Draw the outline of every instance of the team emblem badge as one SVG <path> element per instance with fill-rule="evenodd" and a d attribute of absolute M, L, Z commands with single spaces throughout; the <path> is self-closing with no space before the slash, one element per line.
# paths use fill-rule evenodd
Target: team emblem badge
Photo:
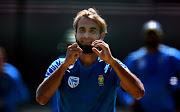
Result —
<path fill-rule="evenodd" d="M 68 83 L 68 85 L 72 88 L 74 88 L 78 86 L 79 82 L 79 77 L 69 76 Z"/>
<path fill-rule="evenodd" d="M 104 86 L 104 79 L 103 74 L 101 75 L 99 75 L 98 80 L 99 87 L 100 86 Z"/>

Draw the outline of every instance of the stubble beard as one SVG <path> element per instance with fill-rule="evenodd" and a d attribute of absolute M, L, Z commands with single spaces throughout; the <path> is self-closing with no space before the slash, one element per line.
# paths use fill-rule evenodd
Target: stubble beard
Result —
<path fill-rule="evenodd" d="M 93 53 L 92 48 L 94 47 L 90 45 L 82 45 L 77 39 L 76 41 L 79 46 L 83 51 L 83 53 L 88 54 L 89 54 Z"/>

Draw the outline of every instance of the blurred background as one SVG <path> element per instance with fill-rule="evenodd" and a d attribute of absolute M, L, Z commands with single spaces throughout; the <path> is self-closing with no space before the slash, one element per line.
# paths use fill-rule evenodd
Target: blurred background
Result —
<path fill-rule="evenodd" d="M 73 19 L 80 10 L 84 9 L 88 9 L 89 7 L 93 7 L 99 11 L 99 13 L 106 21 L 108 29 L 108 33 L 105 37 L 105 41 L 109 44 L 113 55 L 118 59 L 122 60 L 131 52 L 137 49 L 143 45 L 142 40 L 140 35 L 142 24 L 146 21 L 153 19 L 158 21 L 162 24 L 165 36 L 165 39 L 163 40 L 164 44 L 174 47 L 180 50 L 180 32 L 180 0 L 0 0 L 0 41 L 6 44 L 8 53 L 8 62 L 16 66 L 21 73 L 24 81 L 28 88 L 30 92 L 30 101 L 24 107 L 20 108 L 20 112 L 48 112 L 48 106 L 40 106 L 35 100 L 36 90 L 39 84 L 43 81 L 48 66 L 59 56 L 63 54 L 59 50 L 59 43 L 63 41 L 63 38 L 70 29 L 72 29 Z M 124 109 L 119 103 L 117 103 L 117 110 Z M 126 109 L 125 110 L 130 111 Z"/>

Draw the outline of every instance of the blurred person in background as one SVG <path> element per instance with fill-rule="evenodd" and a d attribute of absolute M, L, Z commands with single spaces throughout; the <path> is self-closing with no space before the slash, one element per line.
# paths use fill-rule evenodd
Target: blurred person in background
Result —
<path fill-rule="evenodd" d="M 0 92 L 2 98 L 0 98 L 1 99 L 0 102 L 2 103 L 0 103 L 3 110 L 2 112 L 16 112 L 20 106 L 21 105 L 23 105 L 29 101 L 29 92 L 22 78 L 20 73 L 17 68 L 12 65 L 9 63 L 7 63 L 7 55 L 5 47 L 2 45 L 0 45 L 1 63 L 1 74 L 6 74 L 1 76 L 1 90 L 0 88 L 1 94 Z M 4 77 L 6 78 L 3 78 Z"/>
<path fill-rule="evenodd" d="M 17 90 L 18 88 L 18 95 L 20 103 L 21 104 L 27 103 L 30 99 L 30 96 L 29 91 L 24 81 L 23 80 L 23 79 L 20 72 L 19 71 L 16 67 L 11 64 L 7 62 L 5 62 L 3 67 L 3 71 L 11 77 L 13 78 L 18 87 Z"/>
<path fill-rule="evenodd" d="M 123 107 L 126 111 L 130 111 L 130 110 L 129 106 L 134 103 L 134 99 L 135 100 L 129 93 L 125 91 L 120 87 L 119 87 L 117 91 L 117 102 L 118 102 L 117 106 Z"/>
<path fill-rule="evenodd" d="M 146 92 L 145 96 L 141 99 L 137 101 L 134 101 L 133 108 L 134 112 L 174 112 L 175 110 L 175 104 L 174 93 L 179 87 L 179 82 L 177 77 L 175 76 L 180 73 L 180 51 L 176 49 L 163 44 L 162 45 L 162 40 L 164 36 L 164 35 L 161 24 L 155 20 L 151 20 L 144 23 L 142 30 L 143 37 L 145 46 L 131 53 L 125 58 L 124 62 L 130 70 L 132 72 L 137 75 L 137 76 L 143 83 L 146 90 Z"/>
<path fill-rule="evenodd" d="M 16 86 L 15 80 L 3 71 L 3 67 L 5 62 L 5 49 L 2 47 L 0 47 L 0 112 L 16 112 L 18 99 L 17 84 Z"/>
<path fill-rule="evenodd" d="M 73 25 L 75 30 L 74 34 L 77 43 L 74 43 L 67 47 L 66 58 L 59 58 L 52 63 L 48 69 L 46 75 L 45 80 L 41 83 L 37 89 L 36 94 L 36 99 L 41 105 L 45 105 L 58 88 L 59 90 L 58 111 L 61 112 L 72 112 L 70 111 L 79 112 L 114 112 L 117 92 L 117 88 L 120 86 L 126 91 L 132 94 L 131 95 L 137 99 L 142 98 L 145 92 L 143 85 L 139 79 L 135 75 L 130 72 L 124 64 L 117 59 L 112 56 L 110 49 L 108 44 L 103 41 L 105 34 L 107 31 L 106 24 L 103 18 L 101 18 L 95 9 L 91 8 L 87 10 L 83 10 L 79 12 L 74 20 L 74 24 Z M 98 49 L 99 46 L 102 49 Z"/>

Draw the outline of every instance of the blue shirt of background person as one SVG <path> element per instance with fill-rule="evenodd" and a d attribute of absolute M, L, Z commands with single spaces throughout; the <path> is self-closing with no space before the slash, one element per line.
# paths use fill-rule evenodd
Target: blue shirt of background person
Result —
<path fill-rule="evenodd" d="M 175 75 L 180 74 L 180 52 L 176 49 L 163 44 L 160 44 L 160 40 L 162 39 L 162 35 L 163 33 L 160 24 L 156 21 L 148 21 L 148 22 L 144 24 L 143 28 L 144 32 L 145 46 L 129 54 L 124 61 L 124 62 L 128 67 L 134 74 L 137 74 L 137 77 L 143 82 L 144 86 L 146 89 L 146 93 L 144 97 L 141 100 L 137 101 L 140 110 L 137 111 L 141 112 L 139 111 L 148 112 L 160 112 L 164 111 L 169 112 L 174 112 L 175 108 L 173 92 L 179 85 L 177 80 L 172 80 L 175 79 Z"/>
<path fill-rule="evenodd" d="M 117 91 L 117 101 L 121 107 L 123 107 L 130 110 L 129 106 L 133 104 L 135 100 L 128 92 L 126 92 L 123 90 L 122 89 L 120 86 Z"/>
<path fill-rule="evenodd" d="M 15 84 L 15 80 L 3 71 L 3 67 L 6 60 L 6 52 L 4 47 L 0 46 L 0 112 L 16 112 L 17 106 L 18 101 L 19 101 L 17 89 L 18 87 L 16 83 Z"/>
<path fill-rule="evenodd" d="M 0 80 L 1 86 L 1 90 L 0 88 L 1 93 L 0 100 L 1 98 L 3 99 L 1 103 L 2 103 L 2 107 L 4 108 L 1 112 L 5 112 L 5 108 L 7 108 L 8 108 L 8 112 L 10 111 L 14 112 L 18 110 L 19 104 L 23 104 L 27 102 L 29 99 L 29 94 L 28 90 L 23 82 L 20 72 L 12 65 L 8 63 L 7 62 L 8 59 L 7 58 L 6 50 L 4 45 L 0 45 L 0 58 L 1 56 L 0 63 L 0 72 L 4 75 L 2 75 Z M 5 89 L 7 90 L 4 90 Z"/>
<path fill-rule="evenodd" d="M 45 105 L 49 100 L 54 93 L 59 89 L 60 95 L 58 102 L 58 107 L 59 111 L 64 112 L 78 111 L 79 112 L 91 112 L 96 111 L 101 112 L 111 112 L 115 111 L 116 94 L 118 85 L 120 84 L 122 88 L 130 93 L 134 98 L 138 99 L 142 98 L 145 92 L 143 85 L 139 79 L 133 74 L 119 61 L 112 56 L 109 46 L 106 42 L 103 41 L 105 34 L 107 30 L 105 21 L 100 17 L 95 9 L 90 8 L 87 10 L 83 10 L 78 13 L 76 17 L 73 25 L 75 30 L 74 34 L 77 43 L 74 43 L 67 48 L 66 56 L 65 61 L 60 61 L 61 58 L 55 61 L 53 65 L 48 70 L 46 79 L 41 83 L 37 89 L 36 94 L 36 99 L 41 105 Z"/>
<path fill-rule="evenodd" d="M 29 91 L 24 82 L 20 73 L 18 69 L 11 64 L 6 62 L 5 61 L 3 68 L 4 73 L 5 73 L 11 77 L 13 79 L 14 79 L 15 82 L 18 88 L 17 87 L 18 95 L 18 103 L 21 104 L 27 103 L 29 100 L 30 95 L 29 97 Z"/>
<path fill-rule="evenodd" d="M 8 75 L 4 73 L 0 73 L 0 112 L 16 112 L 17 107 L 16 103 L 18 102 L 17 87 L 14 80 Z"/>

